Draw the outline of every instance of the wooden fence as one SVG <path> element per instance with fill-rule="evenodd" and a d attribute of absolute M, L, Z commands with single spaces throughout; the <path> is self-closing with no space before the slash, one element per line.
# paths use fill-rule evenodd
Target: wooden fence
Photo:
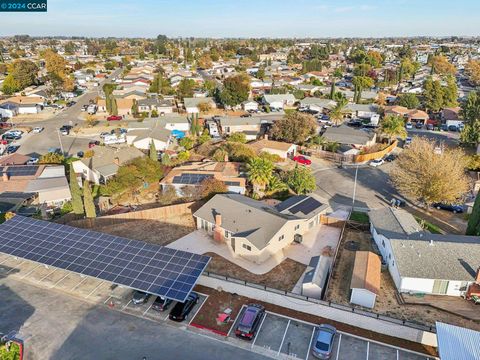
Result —
<path fill-rule="evenodd" d="M 327 160 L 339 163 L 352 164 L 360 163 L 364 163 L 375 159 L 379 159 L 383 157 L 392 151 L 397 147 L 398 143 L 397 140 L 390 145 L 384 149 L 384 150 L 372 153 L 359 155 L 346 155 L 338 153 L 335 153 L 318 149 L 316 150 L 308 150 L 315 156 Z"/>
<path fill-rule="evenodd" d="M 399 142 L 395 141 L 394 142 L 383 150 L 382 151 L 366 154 L 360 155 L 356 155 L 354 159 L 355 164 L 356 163 L 362 163 L 367 162 L 371 160 L 380 159 L 392 151 L 397 147 L 398 143 Z"/>

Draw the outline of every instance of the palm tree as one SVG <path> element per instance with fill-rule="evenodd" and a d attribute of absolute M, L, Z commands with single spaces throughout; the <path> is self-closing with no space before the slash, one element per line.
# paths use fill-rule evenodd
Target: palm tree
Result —
<path fill-rule="evenodd" d="M 405 129 L 405 125 L 404 118 L 400 116 L 394 115 L 388 115 L 381 121 L 380 128 L 380 133 L 389 138 L 389 144 L 398 137 L 405 140 L 407 133 Z"/>
<path fill-rule="evenodd" d="M 274 168 L 274 166 L 272 162 L 264 158 L 254 157 L 249 160 L 247 164 L 247 173 L 248 179 L 253 185 L 254 194 L 261 195 L 263 194 L 265 187 L 269 184 Z"/>
<path fill-rule="evenodd" d="M 331 121 L 337 126 L 343 123 L 345 112 L 345 108 L 348 102 L 345 98 L 339 98 L 336 104 L 331 110 L 329 114 Z"/>
<path fill-rule="evenodd" d="M 269 182 L 267 187 L 269 191 L 273 193 L 278 192 L 280 192 L 288 189 L 288 186 L 281 180 L 279 176 L 275 175 L 272 175 L 270 178 Z"/>

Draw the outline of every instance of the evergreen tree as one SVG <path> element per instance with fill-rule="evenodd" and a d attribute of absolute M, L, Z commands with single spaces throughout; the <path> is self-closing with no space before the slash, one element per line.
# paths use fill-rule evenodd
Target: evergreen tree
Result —
<path fill-rule="evenodd" d="M 150 146 L 149 152 L 149 156 L 152 161 L 158 161 L 158 157 L 157 152 L 154 141 L 151 141 Z"/>
<path fill-rule="evenodd" d="M 117 114 L 118 116 L 118 109 L 116 100 L 112 95 L 111 106 L 111 114 L 116 116 Z"/>
<path fill-rule="evenodd" d="M 333 99 L 334 98 L 335 90 L 335 78 L 334 78 L 331 85 L 330 95 L 330 99 Z"/>
<path fill-rule="evenodd" d="M 476 197 L 472 211 L 469 218 L 466 233 L 466 235 L 476 236 L 480 236 L 480 192 Z"/>
<path fill-rule="evenodd" d="M 95 218 L 96 216 L 96 212 L 90 185 L 87 179 L 86 181 L 85 179 L 83 188 L 84 192 L 84 203 L 85 213 L 87 218 Z"/>
<path fill-rule="evenodd" d="M 72 202 L 73 212 L 78 215 L 84 214 L 84 209 L 82 201 L 82 196 L 80 187 L 78 183 L 76 175 L 72 164 L 70 164 L 70 189 L 72 198 Z"/>

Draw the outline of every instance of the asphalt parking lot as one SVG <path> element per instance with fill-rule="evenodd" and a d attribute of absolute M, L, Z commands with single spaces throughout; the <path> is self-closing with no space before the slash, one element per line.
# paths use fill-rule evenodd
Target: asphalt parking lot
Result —
<path fill-rule="evenodd" d="M 310 350 L 315 334 L 315 325 L 273 313 L 267 312 L 262 320 L 255 338 L 251 342 L 239 339 L 235 336 L 234 332 L 239 320 L 245 309 L 244 307 L 235 321 L 229 335 L 232 341 L 262 353 L 267 353 L 271 356 L 280 358 L 314 360 Z M 335 338 L 331 359 L 338 360 L 386 360 L 390 359 L 395 360 L 425 360 L 430 359 L 425 356 L 375 342 L 362 338 L 339 332 Z"/>

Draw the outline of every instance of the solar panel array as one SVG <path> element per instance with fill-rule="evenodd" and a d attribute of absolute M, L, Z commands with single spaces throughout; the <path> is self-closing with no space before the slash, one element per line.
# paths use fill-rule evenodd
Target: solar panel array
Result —
<path fill-rule="evenodd" d="M 9 176 L 32 176 L 36 174 L 38 170 L 39 166 L 35 165 L 19 165 L 21 166 L 16 166 L 0 167 L 0 173 L 6 172 Z"/>
<path fill-rule="evenodd" d="M 187 173 L 183 173 L 183 174 L 179 176 L 175 176 L 173 179 L 173 183 L 180 184 L 187 184 L 194 185 L 199 184 L 203 181 L 208 178 L 213 178 L 213 174 L 205 174 Z"/>
<path fill-rule="evenodd" d="M 0 252 L 107 281 L 149 293 L 166 297 L 176 301 L 184 302 L 201 274 L 208 264 L 210 257 L 168 248 L 156 245 L 54 223 L 16 215 L 16 216 L 0 225 Z"/>
<path fill-rule="evenodd" d="M 293 214 L 297 214 L 296 213 L 300 212 L 306 215 L 313 211 L 322 205 L 322 203 L 311 197 L 308 198 L 297 205 L 288 210 Z"/>
<path fill-rule="evenodd" d="M 298 196 L 293 196 L 287 199 L 279 204 L 275 206 L 277 210 L 277 211 L 281 212 L 287 209 L 297 203 L 308 197 L 305 195 L 296 195 Z"/>
<path fill-rule="evenodd" d="M 227 186 L 240 186 L 240 182 L 232 181 L 224 181 L 224 184 Z"/>

